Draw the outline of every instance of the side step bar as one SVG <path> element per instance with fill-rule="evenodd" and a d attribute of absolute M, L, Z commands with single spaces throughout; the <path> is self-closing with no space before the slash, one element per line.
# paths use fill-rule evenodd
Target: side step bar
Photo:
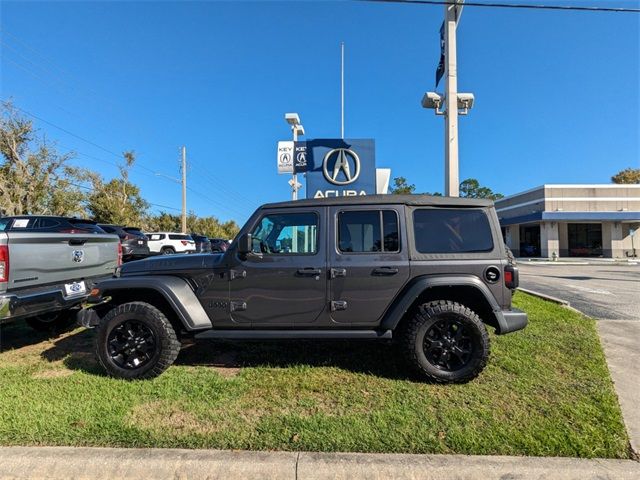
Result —
<path fill-rule="evenodd" d="M 195 339 L 235 339 L 239 340 L 286 339 L 369 339 L 373 340 L 378 339 L 392 339 L 392 330 L 381 331 L 371 330 L 238 330 L 234 329 L 222 330 L 217 330 L 213 329 L 202 332 L 195 335 Z"/>

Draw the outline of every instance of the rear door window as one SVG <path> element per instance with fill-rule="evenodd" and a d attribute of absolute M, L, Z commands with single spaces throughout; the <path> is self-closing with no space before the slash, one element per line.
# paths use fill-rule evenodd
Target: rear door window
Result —
<path fill-rule="evenodd" d="M 178 234 L 169 234 L 169 239 L 172 240 L 185 240 L 192 241 L 192 237 L 190 235 Z"/>
<path fill-rule="evenodd" d="M 413 213 L 415 242 L 417 251 L 421 253 L 461 253 L 484 252 L 493 250 L 493 238 L 488 218 L 484 210 L 462 209 L 416 209 Z"/>
<path fill-rule="evenodd" d="M 338 214 L 338 250 L 343 253 L 368 253 L 383 252 L 396 253 L 400 251 L 398 231 L 398 217 L 395 211 L 389 210 L 371 210 L 369 211 L 343 211 Z"/>

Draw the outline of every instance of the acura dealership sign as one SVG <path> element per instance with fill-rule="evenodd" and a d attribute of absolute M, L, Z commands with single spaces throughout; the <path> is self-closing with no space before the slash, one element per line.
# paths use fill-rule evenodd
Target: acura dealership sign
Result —
<path fill-rule="evenodd" d="M 319 139 L 306 141 L 306 148 L 305 152 L 307 185 L 306 190 L 308 198 L 319 198 L 337 196 L 352 196 L 372 194 L 376 193 L 375 145 L 373 140 L 367 139 Z"/>

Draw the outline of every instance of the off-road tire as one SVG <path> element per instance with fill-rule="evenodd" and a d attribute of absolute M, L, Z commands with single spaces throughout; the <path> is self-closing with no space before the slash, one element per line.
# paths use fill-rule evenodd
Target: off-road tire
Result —
<path fill-rule="evenodd" d="M 161 250 L 161 254 L 164 255 L 171 255 L 176 253 L 175 249 L 172 247 L 163 247 Z"/>
<path fill-rule="evenodd" d="M 470 309 L 456 302 L 445 300 L 438 300 L 429 302 L 418 306 L 410 317 L 406 318 L 399 326 L 399 347 L 409 366 L 417 375 L 426 380 L 438 383 L 465 383 L 477 377 L 484 368 L 488 360 L 490 351 L 490 340 L 485 326 L 478 315 Z M 470 356 L 467 362 L 457 370 L 447 370 L 430 362 L 425 353 L 424 343 L 426 334 L 430 329 L 443 320 L 459 322 L 468 334 L 469 342 L 472 346 Z"/>
<path fill-rule="evenodd" d="M 98 326 L 95 338 L 95 353 L 99 362 L 110 376 L 127 379 L 147 379 L 157 377 L 173 364 L 179 353 L 181 345 L 174 329 L 164 313 L 154 306 L 144 302 L 131 302 L 116 306 L 105 315 Z M 150 359 L 137 368 L 124 368 L 118 365 L 109 352 L 109 338 L 112 331 L 128 321 L 133 321 L 143 325 L 147 329 L 152 332 L 155 341 L 153 352 Z"/>
<path fill-rule="evenodd" d="M 60 332 L 68 329 L 75 324 L 77 309 L 66 309 L 68 310 L 63 310 L 46 313 L 25 319 L 26 323 L 33 329 L 39 332 Z"/>

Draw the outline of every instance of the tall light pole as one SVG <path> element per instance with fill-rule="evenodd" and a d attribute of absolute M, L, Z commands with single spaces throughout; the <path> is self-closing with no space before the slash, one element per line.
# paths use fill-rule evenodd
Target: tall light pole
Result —
<path fill-rule="evenodd" d="M 304 135 L 304 128 L 300 122 L 299 114 L 295 113 L 285 113 L 285 119 L 291 127 L 293 136 L 293 141 L 296 142 L 298 141 L 298 135 Z M 297 180 L 297 175 L 294 170 L 292 174 L 292 179 L 288 182 L 292 189 L 292 200 L 297 200 L 298 198 L 297 193 L 301 186 Z M 292 160 L 295 165 L 295 159 L 292 159 Z"/>
<path fill-rule="evenodd" d="M 187 233 L 187 218 L 186 195 L 186 170 L 187 172 L 186 163 L 186 146 L 183 146 L 182 149 L 181 170 L 182 176 L 182 217 L 181 221 L 182 233 Z"/>
<path fill-rule="evenodd" d="M 454 0 L 454 4 L 445 5 L 445 56 L 446 60 L 445 87 L 445 106 L 446 110 L 445 123 L 445 196 L 459 197 L 459 174 L 458 129 L 457 88 L 457 55 L 456 44 L 457 8 Z"/>
<path fill-rule="evenodd" d="M 422 107 L 435 110 L 436 115 L 443 115 L 445 119 L 444 145 L 445 163 L 445 196 L 459 197 L 459 159 L 458 136 L 458 116 L 467 114 L 474 101 L 474 96 L 469 93 L 457 93 L 457 54 L 456 31 L 462 8 L 463 0 L 449 0 L 445 7 L 445 14 L 441 39 L 444 44 L 445 91 L 444 95 L 433 92 L 426 92 L 422 100 Z M 444 104 L 444 110 L 440 109 Z"/>

